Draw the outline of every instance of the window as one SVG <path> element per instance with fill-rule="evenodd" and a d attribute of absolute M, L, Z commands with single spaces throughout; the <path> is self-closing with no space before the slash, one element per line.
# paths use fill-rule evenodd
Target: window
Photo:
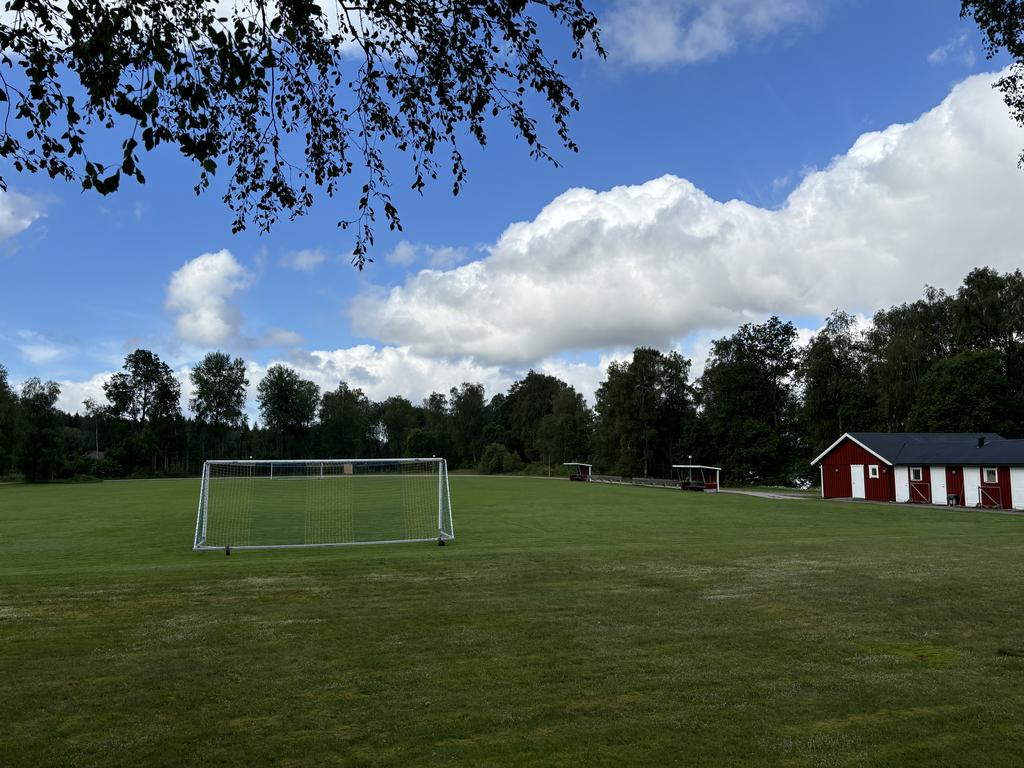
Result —
<path fill-rule="evenodd" d="M 918 482 L 922 480 L 923 476 L 922 467 L 910 467 L 910 480 L 913 482 Z"/>
<path fill-rule="evenodd" d="M 868 470 L 868 477 L 871 479 L 877 479 L 879 476 L 879 465 L 869 465 Z"/>
<path fill-rule="evenodd" d="M 998 472 L 997 468 L 984 468 L 983 471 L 984 483 L 989 484 L 998 484 Z"/>

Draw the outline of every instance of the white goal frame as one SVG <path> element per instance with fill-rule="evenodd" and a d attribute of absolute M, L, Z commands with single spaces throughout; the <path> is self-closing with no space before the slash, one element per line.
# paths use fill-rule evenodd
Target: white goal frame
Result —
<path fill-rule="evenodd" d="M 208 460 L 204 462 L 193 546 L 193 551 L 211 551 L 260 550 L 304 548 L 342 547 L 366 545 L 429 542 L 437 541 L 440 545 L 455 538 L 447 463 L 445 458 L 432 457 L 424 458 L 366 459 L 254 460 Z M 273 467 L 280 466 L 293 468 L 303 464 L 319 472 L 303 474 L 288 473 L 279 480 L 325 479 L 324 468 L 362 465 L 379 467 L 388 464 L 397 465 L 436 464 L 437 492 L 437 536 L 307 543 L 242 544 L 211 545 L 207 543 L 211 468 L 220 466 L 269 468 L 269 473 L 262 479 L 274 480 Z"/>

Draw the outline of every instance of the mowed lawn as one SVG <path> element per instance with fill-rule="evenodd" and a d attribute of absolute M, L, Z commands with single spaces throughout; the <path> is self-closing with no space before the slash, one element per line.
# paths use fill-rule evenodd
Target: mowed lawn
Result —
<path fill-rule="evenodd" d="M 522 478 L 451 477 L 456 542 L 444 548 L 426 544 L 220 554 L 190 551 L 199 481 L 144 481 L 71 486 L 0 486 L 0 766 L 17 766 L 701 766 L 774 765 L 855 766 L 1018 765 L 1024 756 L 1024 518 L 1007 515 L 805 500 L 783 501 Z"/>

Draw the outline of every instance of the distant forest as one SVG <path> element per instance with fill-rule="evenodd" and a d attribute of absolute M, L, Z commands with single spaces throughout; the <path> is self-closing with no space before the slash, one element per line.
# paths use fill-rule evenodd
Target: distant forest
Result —
<path fill-rule="evenodd" d="M 284 365 L 271 366 L 258 384 L 259 425 L 250 426 L 244 413 L 247 382 L 243 359 L 211 351 L 192 371 L 191 417 L 181 411 L 180 386 L 169 366 L 148 350 L 135 350 L 105 386 L 105 403 L 86 401 L 83 416 L 58 411 L 59 384 L 31 377 L 15 392 L 0 364 L 0 476 L 38 481 L 135 476 L 185 476 L 198 474 L 205 458 L 280 458 L 444 456 L 452 467 L 495 473 L 564 474 L 563 461 L 589 461 L 602 473 L 633 477 L 671 477 L 671 464 L 692 461 L 723 467 L 723 482 L 789 485 L 817 479 L 808 462 L 844 431 L 994 431 L 1009 437 L 1024 437 L 1024 275 L 977 268 L 967 276 L 954 296 L 930 287 L 919 300 L 877 312 L 868 328 L 859 331 L 852 315 L 836 310 L 807 345 L 798 346 L 795 326 L 774 317 L 714 341 L 702 376 L 691 381 L 691 361 L 676 353 L 638 346 L 628 362 L 610 364 L 592 409 L 580 393 L 558 378 L 532 371 L 504 392 L 488 396 L 482 385 L 469 382 L 416 404 L 396 395 L 377 403 L 343 381 L 327 392 Z"/>

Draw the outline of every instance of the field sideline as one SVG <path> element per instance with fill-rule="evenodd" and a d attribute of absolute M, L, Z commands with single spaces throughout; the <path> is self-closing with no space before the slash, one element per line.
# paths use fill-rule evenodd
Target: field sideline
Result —
<path fill-rule="evenodd" d="M 456 542 L 445 548 L 427 544 L 223 554 L 191 552 L 199 480 L 0 487 L 0 764 L 4 766 L 580 766 L 876 766 L 1011 765 L 1024 761 L 1024 518 L 1008 515 L 674 492 L 654 489 L 451 475 Z"/>

